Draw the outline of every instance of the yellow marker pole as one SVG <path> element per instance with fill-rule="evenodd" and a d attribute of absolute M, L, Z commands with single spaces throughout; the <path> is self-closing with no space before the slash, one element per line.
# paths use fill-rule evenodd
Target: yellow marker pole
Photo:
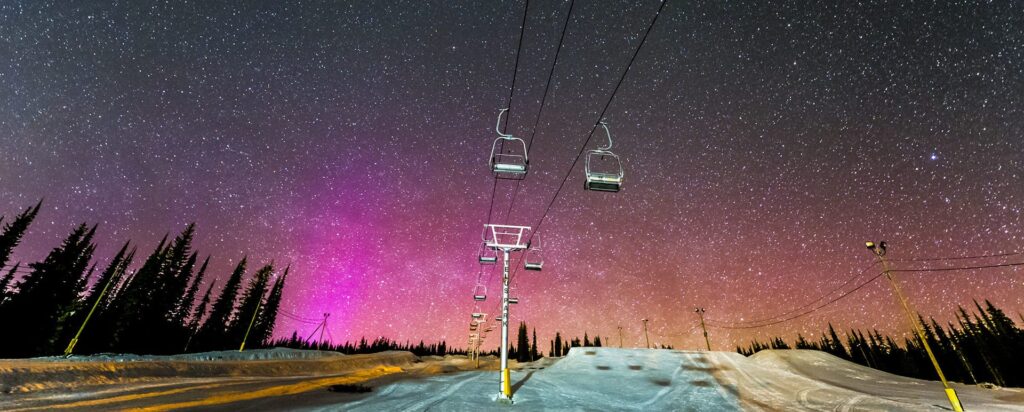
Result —
<path fill-rule="evenodd" d="M 256 318 L 261 308 L 262 304 L 262 298 L 258 303 L 256 310 L 254 312 L 249 325 L 244 336 L 239 349 L 239 352 L 243 352 L 247 338 L 250 332 Z"/>
<path fill-rule="evenodd" d="M 924 334 L 922 326 L 914 315 L 894 276 L 891 272 L 887 261 L 884 256 L 885 252 L 884 241 L 877 245 L 872 242 L 867 242 L 868 248 L 873 251 L 880 261 L 883 267 L 883 272 L 893 288 L 895 294 L 898 299 L 922 344 L 926 352 L 944 387 L 944 391 L 952 407 L 955 412 L 963 412 L 963 408 L 954 389 L 948 383 L 941 369 L 937 360 L 930 347 Z"/>
<path fill-rule="evenodd" d="M 96 309 L 100 301 L 102 300 L 114 278 L 112 275 L 107 281 L 83 322 L 73 339 L 69 343 L 62 356 L 68 357 L 70 356 L 79 339 L 80 335 Z"/>

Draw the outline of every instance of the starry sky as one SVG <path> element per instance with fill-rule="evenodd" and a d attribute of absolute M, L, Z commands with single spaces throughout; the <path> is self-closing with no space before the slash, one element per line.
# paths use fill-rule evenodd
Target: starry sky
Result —
<path fill-rule="evenodd" d="M 625 186 L 619 194 L 584 191 L 582 163 L 568 171 L 660 6 L 660 1 L 575 1 L 543 110 L 540 105 L 570 1 L 530 2 L 518 54 L 524 2 L 389 1 L 385 2 L 259 1 L 228 5 L 199 1 L 54 2 L 32 0 L 0 3 L 0 213 L 11 215 L 45 197 L 43 210 L 13 258 L 38 260 L 79 222 L 99 223 L 97 261 L 103 263 L 126 239 L 150 251 L 164 234 L 198 223 L 197 249 L 212 256 L 213 277 L 224 279 L 238 259 L 293 266 L 277 335 L 308 334 L 316 325 L 304 320 L 330 313 L 329 335 L 338 340 L 380 336 L 464 344 L 478 276 L 493 293 L 480 309 L 495 314 L 501 273 L 477 264 L 481 230 L 493 201 L 492 222 L 535 226 L 567 173 L 569 177 L 542 223 L 544 271 L 516 273 L 512 322 L 526 321 L 545 343 L 557 329 L 568 335 L 598 334 L 618 344 L 617 327 L 622 325 L 625 345 L 644 345 L 640 318 L 649 318 L 651 342 L 696 350 L 703 342 L 693 307 L 705 307 L 714 348 L 728 350 L 752 338 L 816 336 L 831 322 L 842 328 L 874 328 L 899 335 L 910 329 L 882 278 L 809 315 L 761 328 L 729 329 L 834 298 L 879 272 L 863 241 L 886 240 L 896 269 L 1024 262 L 1024 255 L 953 261 L 900 262 L 896 260 L 1024 252 L 1024 5 L 1014 1 L 797 3 L 669 0 L 605 113 L 625 169 Z M 941 320 L 950 320 L 956 305 L 987 298 L 1010 313 L 1024 312 L 1024 268 L 1011 267 L 981 270 L 899 274 L 914 307 Z M 531 140 L 529 174 L 523 182 L 495 181 L 486 168 L 498 110 L 505 107 L 512 92 L 507 132 Z"/>

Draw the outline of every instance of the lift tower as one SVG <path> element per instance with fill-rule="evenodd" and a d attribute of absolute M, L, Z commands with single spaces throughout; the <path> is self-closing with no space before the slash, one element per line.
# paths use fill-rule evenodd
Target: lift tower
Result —
<path fill-rule="evenodd" d="M 501 314 L 501 337 L 500 348 L 501 362 L 500 391 L 496 400 L 504 402 L 511 402 L 512 396 L 510 378 L 510 371 L 508 367 L 508 341 L 509 303 L 517 303 L 517 299 L 510 298 L 509 273 L 510 262 L 509 261 L 511 252 L 523 250 L 528 248 L 528 234 L 532 228 L 525 226 L 519 226 L 488 224 L 485 227 L 485 246 L 493 250 L 502 252 L 503 264 Z"/>

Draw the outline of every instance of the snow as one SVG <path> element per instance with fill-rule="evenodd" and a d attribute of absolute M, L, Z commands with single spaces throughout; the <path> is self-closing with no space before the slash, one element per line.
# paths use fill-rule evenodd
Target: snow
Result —
<path fill-rule="evenodd" d="M 10 394 L 0 398 L 0 408 L 101 407 L 112 409 L 176 405 L 223 405 L 235 409 L 380 411 L 385 410 L 506 411 L 517 410 L 784 410 L 788 411 L 853 410 L 917 411 L 950 409 L 940 383 L 896 376 L 845 361 L 822 352 L 801 350 L 769 350 L 747 357 L 731 352 L 716 352 L 604 348 L 573 348 L 565 358 L 545 358 L 533 363 L 512 364 L 513 406 L 494 402 L 499 389 L 496 357 L 482 357 L 479 370 L 465 356 L 417 357 L 405 351 L 349 356 L 328 352 L 280 350 L 205 353 L 162 357 L 100 356 L 64 360 L 57 358 L 0 361 L 0 390 Z M 967 410 L 1024 411 L 1024 389 L 992 388 L 958 383 L 954 384 Z M 328 386 L 342 383 L 374 387 L 372 392 L 343 394 L 327 391 Z"/>
<path fill-rule="evenodd" d="M 857 365 L 818 351 L 764 351 L 749 358 L 736 353 L 602 348 L 573 348 L 565 358 L 555 363 L 523 364 L 521 370 L 512 373 L 514 408 L 522 410 L 827 410 L 941 410 L 949 408 L 940 383 L 900 377 Z M 497 372 L 467 372 L 413 381 L 400 381 L 380 388 L 369 396 L 344 405 L 344 409 L 358 411 L 430 409 L 452 411 L 510 410 L 493 401 L 498 389 Z M 975 386 L 955 385 L 967 410 L 1006 411 L 1024 411 L 1024 391 L 1013 389 L 991 390 Z"/>

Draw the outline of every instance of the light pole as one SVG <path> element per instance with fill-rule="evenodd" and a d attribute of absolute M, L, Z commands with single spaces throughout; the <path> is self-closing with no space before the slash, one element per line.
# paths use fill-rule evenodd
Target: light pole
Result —
<path fill-rule="evenodd" d="M 71 341 L 70 341 L 63 354 L 66 357 L 70 357 L 74 348 L 76 345 L 82 332 L 99 304 L 106 294 L 115 276 L 111 276 L 104 285 L 103 288 L 98 296 L 80 327 Z"/>
<path fill-rule="evenodd" d="M 699 308 L 695 308 L 695 312 L 699 315 L 701 326 L 703 330 L 703 334 L 705 338 L 708 351 L 711 351 L 710 343 L 706 327 L 703 316 L 705 309 L 701 307 L 697 307 Z"/>
<path fill-rule="evenodd" d="M 877 244 L 871 241 L 865 242 L 866 247 L 876 255 L 883 267 L 883 272 L 893 289 L 896 296 L 921 342 L 938 375 L 943 386 L 948 399 L 954 411 L 959 412 L 963 411 L 962 406 L 954 389 L 948 383 L 928 343 L 918 319 L 915 317 L 894 276 L 889 269 L 887 260 L 885 259 L 886 249 L 886 242 L 882 241 Z"/>
<path fill-rule="evenodd" d="M 618 326 L 618 329 L 620 341 L 620 348 L 623 348 L 623 328 L 622 326 Z"/>
<path fill-rule="evenodd" d="M 650 349 L 650 345 L 648 333 L 647 322 L 648 324 L 648 319 L 644 318 L 643 320 L 642 318 L 646 347 L 648 349 Z"/>

